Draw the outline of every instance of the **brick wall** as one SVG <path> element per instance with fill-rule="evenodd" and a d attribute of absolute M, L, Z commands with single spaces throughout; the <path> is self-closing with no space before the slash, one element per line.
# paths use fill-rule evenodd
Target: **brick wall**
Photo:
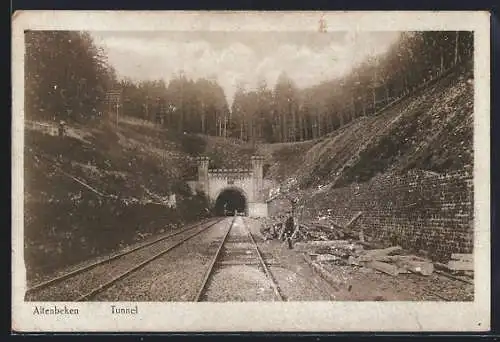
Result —
<path fill-rule="evenodd" d="M 352 227 L 355 230 L 363 230 L 365 235 L 391 242 L 413 250 L 423 249 L 429 252 L 434 259 L 444 261 L 448 259 L 451 253 L 471 253 L 473 246 L 473 185 L 472 170 L 468 169 L 444 175 L 420 171 L 413 171 L 404 175 L 385 174 L 375 177 L 369 182 L 331 190 L 326 193 L 318 195 L 307 201 L 303 213 L 305 219 L 324 215 L 328 215 L 334 222 L 345 224 L 360 210 L 363 214 Z"/>

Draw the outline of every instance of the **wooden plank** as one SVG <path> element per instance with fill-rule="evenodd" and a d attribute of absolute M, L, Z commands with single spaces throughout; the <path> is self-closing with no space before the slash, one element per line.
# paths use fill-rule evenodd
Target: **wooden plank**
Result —
<path fill-rule="evenodd" d="M 445 272 L 440 271 L 436 271 L 434 272 L 440 275 L 441 275 L 450 279 L 457 280 L 465 283 L 474 285 L 474 281 L 472 280 L 467 279 L 459 277 L 457 277 L 453 275 L 449 274 Z"/>
<path fill-rule="evenodd" d="M 308 243 L 315 246 L 342 246 L 349 245 L 350 243 L 350 241 L 346 240 L 330 240 L 326 241 L 316 240 L 311 240 L 313 241 L 309 241 Z"/>
<path fill-rule="evenodd" d="M 314 262 L 305 252 L 303 255 L 304 260 L 311 266 L 316 273 L 317 273 L 331 285 L 335 290 L 339 291 L 342 286 L 346 285 L 340 281 L 334 277 L 333 277 L 331 273 L 329 272 L 323 267 L 318 263 Z"/>
<path fill-rule="evenodd" d="M 448 262 L 448 268 L 453 271 L 474 271 L 474 264 L 471 262 L 457 261 L 453 260 Z"/>
<path fill-rule="evenodd" d="M 394 265 L 382 262 L 376 261 L 371 261 L 364 264 L 366 266 L 382 272 L 388 274 L 392 276 L 395 276 L 401 273 L 404 273 L 404 271 L 398 267 Z"/>
<path fill-rule="evenodd" d="M 343 228 L 342 226 L 334 222 L 328 221 L 328 224 L 326 224 L 319 222 L 312 222 L 311 225 L 316 228 L 329 231 L 342 230 Z"/>
<path fill-rule="evenodd" d="M 315 222 L 313 223 L 312 224 L 313 227 L 319 229 L 317 228 L 322 229 L 331 230 L 332 228 L 331 226 L 324 224 Z"/>
<path fill-rule="evenodd" d="M 409 256 L 401 256 L 385 256 L 375 257 L 373 261 L 376 261 L 388 263 L 392 263 L 398 267 L 414 273 L 426 276 L 431 275 L 434 271 L 434 267 L 433 263 L 426 259 L 411 255 Z"/>
<path fill-rule="evenodd" d="M 309 241 L 305 243 L 309 248 L 324 247 L 344 247 L 351 244 L 349 241 L 345 240 L 325 240 L 327 241 L 319 240 L 312 240 L 314 241 Z"/>
<path fill-rule="evenodd" d="M 438 262 L 434 262 L 434 267 L 438 270 L 445 271 L 449 272 L 450 271 L 450 267 L 449 269 L 448 265 Z"/>
<path fill-rule="evenodd" d="M 342 228 L 346 229 L 350 227 L 362 214 L 364 212 L 360 211 L 359 212 Z"/>
<path fill-rule="evenodd" d="M 402 261 L 409 262 L 413 261 L 420 262 L 430 262 L 430 260 L 416 256 L 412 255 L 395 255 L 391 256 L 381 256 L 376 258 L 377 261 L 388 262 L 393 262 Z"/>
<path fill-rule="evenodd" d="M 340 257 L 332 254 L 320 254 L 316 256 L 316 261 L 320 262 L 325 261 L 336 261 L 341 259 Z"/>
<path fill-rule="evenodd" d="M 420 261 L 408 260 L 400 259 L 395 262 L 395 264 L 399 267 L 403 268 L 413 273 L 419 274 L 422 275 L 427 276 L 431 275 L 434 271 L 434 265 L 430 262 L 424 261 Z"/>
<path fill-rule="evenodd" d="M 451 259 L 454 260 L 462 261 L 467 262 L 473 262 L 473 254 L 466 254 L 458 253 L 454 253 L 451 255 Z"/>
<path fill-rule="evenodd" d="M 370 261 L 375 260 L 378 258 L 392 254 L 398 253 L 402 251 L 402 248 L 399 246 L 392 246 L 394 247 L 390 247 L 383 249 L 367 250 L 364 255 L 360 256 L 360 261 Z"/>
<path fill-rule="evenodd" d="M 89 185 L 77 178 L 67 173 L 60 168 L 56 166 L 56 167 L 61 173 L 75 181 L 98 195 L 102 197 L 106 197 L 108 196 L 95 189 Z"/>
<path fill-rule="evenodd" d="M 295 226 L 294 232 L 293 232 L 291 237 L 292 239 L 296 238 L 296 237 L 299 233 L 300 224 L 296 223 Z"/>
<path fill-rule="evenodd" d="M 369 249 L 370 250 L 383 248 L 382 243 L 375 241 L 369 242 L 365 240 L 366 241 L 357 241 L 356 243 L 361 245 Z"/>
<path fill-rule="evenodd" d="M 362 231 L 361 229 L 358 234 L 359 241 L 361 242 L 365 242 L 364 233 L 363 229 Z"/>

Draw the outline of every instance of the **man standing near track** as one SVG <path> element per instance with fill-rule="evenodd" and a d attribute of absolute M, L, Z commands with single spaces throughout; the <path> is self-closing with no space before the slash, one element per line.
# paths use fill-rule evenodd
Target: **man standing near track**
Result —
<path fill-rule="evenodd" d="M 289 249 L 293 249 L 293 244 L 292 237 L 294 232 L 296 228 L 296 221 L 295 214 L 296 208 L 298 201 L 299 200 L 295 198 L 291 200 L 291 210 L 287 219 L 285 222 L 284 229 L 284 239 L 287 241 Z"/>
<path fill-rule="evenodd" d="M 284 226 L 284 234 L 283 236 L 285 240 L 288 244 L 288 248 L 291 249 L 293 248 L 292 237 L 292 236 L 294 229 L 294 220 L 292 215 L 290 215 L 287 219 Z"/>

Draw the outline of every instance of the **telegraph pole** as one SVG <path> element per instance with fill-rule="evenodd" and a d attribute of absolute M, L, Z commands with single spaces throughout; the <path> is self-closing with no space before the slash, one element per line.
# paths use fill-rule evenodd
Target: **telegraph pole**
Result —
<path fill-rule="evenodd" d="M 111 108 L 111 103 L 114 103 L 115 107 L 115 117 L 116 125 L 118 128 L 119 116 L 119 112 L 120 104 L 122 96 L 122 91 L 120 90 L 112 90 L 114 91 L 109 91 L 106 95 L 106 97 Z M 110 109 L 110 113 L 111 115 L 111 111 Z"/>
<path fill-rule="evenodd" d="M 118 128 L 118 122 L 119 108 L 119 104 L 117 100 L 116 105 L 116 125 Z"/>

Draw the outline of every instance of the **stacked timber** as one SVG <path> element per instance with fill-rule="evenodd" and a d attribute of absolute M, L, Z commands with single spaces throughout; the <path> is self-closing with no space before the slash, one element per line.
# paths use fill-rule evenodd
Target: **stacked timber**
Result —
<path fill-rule="evenodd" d="M 451 255 L 451 260 L 446 264 L 432 262 L 425 251 L 417 253 L 426 257 L 411 254 L 399 246 L 388 246 L 376 241 L 366 241 L 362 232 L 352 230 L 351 226 L 363 213 L 359 212 L 344 225 L 324 219 L 318 220 L 302 221 L 296 224 L 292 237 L 294 241 L 294 249 L 303 253 L 305 258 L 315 264 L 327 263 L 336 265 L 368 268 L 393 276 L 406 273 L 411 273 L 423 276 L 429 276 L 435 272 L 442 274 L 442 270 L 448 275 L 459 274 L 469 276 L 473 275 L 473 261 L 472 254 L 463 254 L 455 253 Z M 267 225 L 265 236 L 271 239 L 276 238 L 280 239 L 285 225 L 277 219 Z"/>

